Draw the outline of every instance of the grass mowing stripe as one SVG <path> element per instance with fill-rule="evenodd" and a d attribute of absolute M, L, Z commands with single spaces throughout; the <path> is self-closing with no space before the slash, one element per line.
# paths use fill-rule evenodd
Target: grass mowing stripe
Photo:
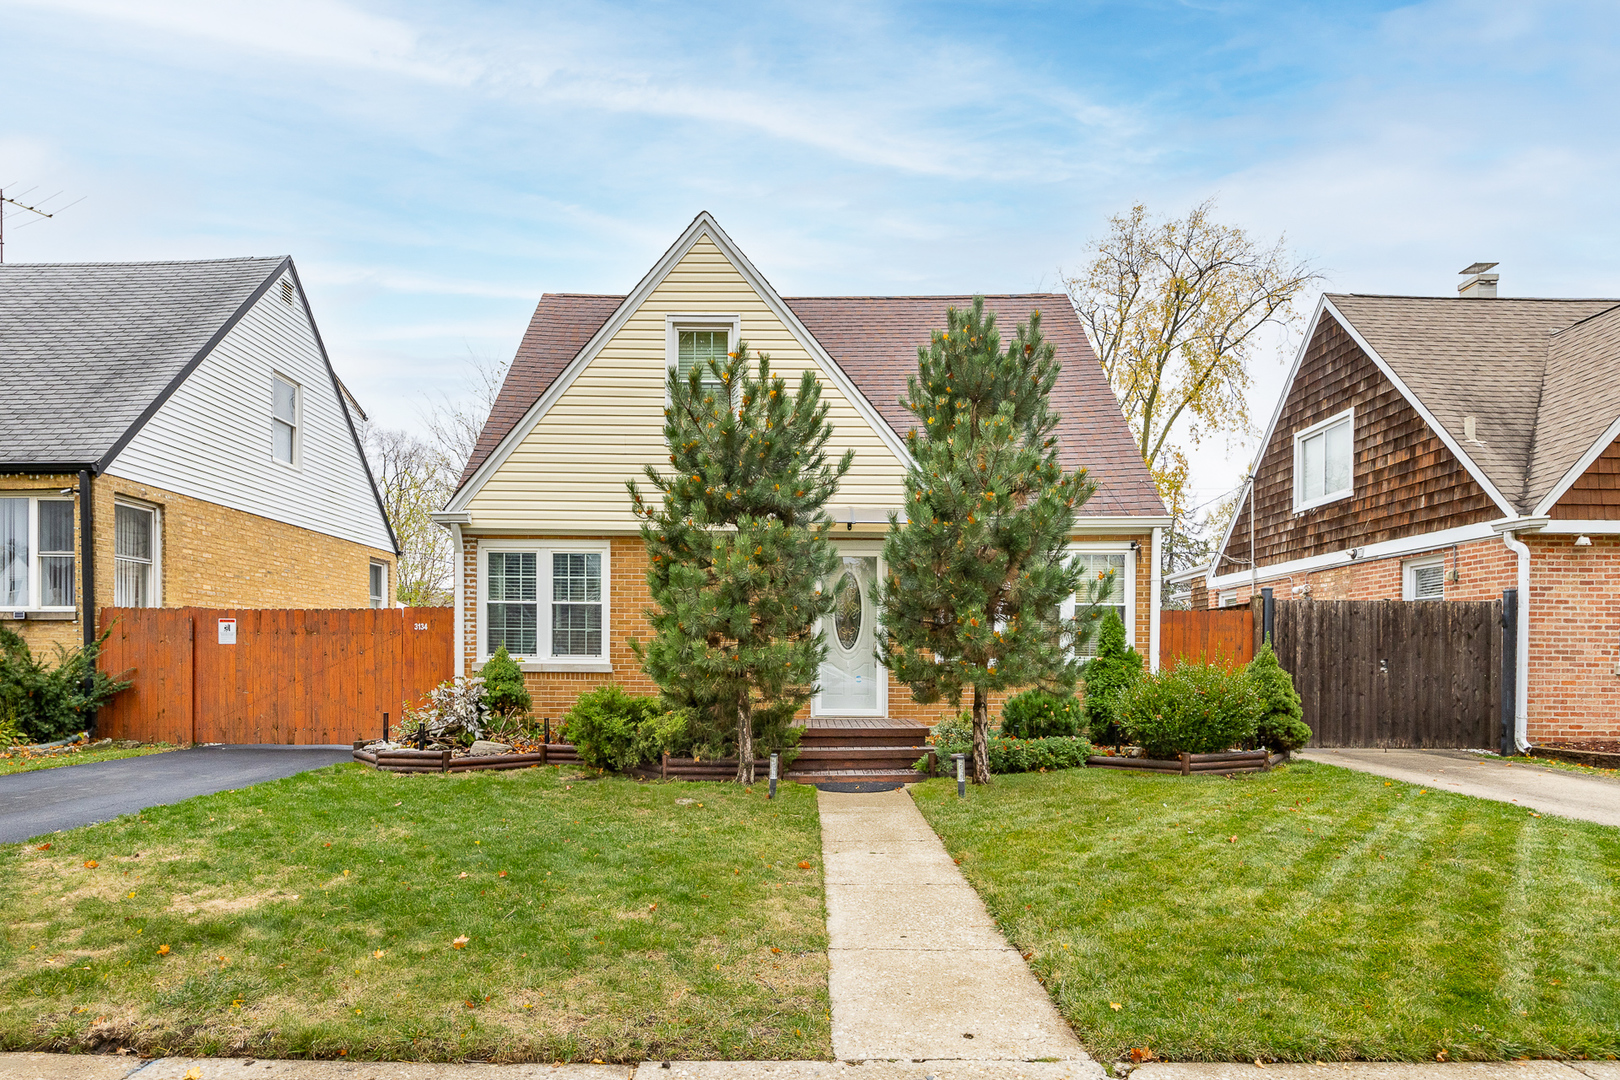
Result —
<path fill-rule="evenodd" d="M 1620 1052 L 1613 1016 L 1620 1015 L 1620 872 L 1620 829 L 1532 816 L 1521 808 L 1406 785 L 1323 765 L 1301 763 L 1271 773 L 1229 778 L 1138 777 L 1100 770 L 1008 776 L 958 802 L 948 781 L 915 787 L 915 798 L 1011 940 L 1024 951 L 1083 1040 L 1106 1059 L 1145 1045 L 1163 1057 L 1199 1060 L 1400 1059 L 1605 1055 Z M 1500 980 L 1522 965 L 1525 1006 L 1509 1009 Z M 1566 982 L 1557 970 L 1590 973 Z"/>

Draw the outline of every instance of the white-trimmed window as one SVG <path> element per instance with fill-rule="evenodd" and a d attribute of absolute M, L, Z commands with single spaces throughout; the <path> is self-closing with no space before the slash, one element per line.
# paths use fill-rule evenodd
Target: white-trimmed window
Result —
<path fill-rule="evenodd" d="M 289 465 L 297 465 L 299 446 L 300 408 L 300 389 L 297 384 L 275 373 L 272 377 L 272 453 L 274 460 Z"/>
<path fill-rule="evenodd" d="M 1223 609 L 1237 607 L 1238 605 L 1238 594 L 1236 590 L 1230 590 L 1219 593 L 1218 600 L 1218 607 Z"/>
<path fill-rule="evenodd" d="M 1403 563 L 1403 599 L 1408 600 L 1445 600 L 1445 556 L 1409 560 Z"/>
<path fill-rule="evenodd" d="M 76 601 L 76 564 L 73 502 L 67 498 L 0 494 L 0 607 L 9 610 L 72 610 Z"/>
<path fill-rule="evenodd" d="M 568 666 L 597 665 L 608 663 L 609 619 L 609 552 L 606 545 L 593 543 L 513 542 L 480 548 L 480 584 L 481 602 L 480 655 L 485 658 L 503 645 L 512 656 L 532 664 Z"/>
<path fill-rule="evenodd" d="M 160 607 L 159 576 L 159 538 L 156 509 L 118 502 L 114 509 L 114 604 L 120 607 Z"/>
<path fill-rule="evenodd" d="M 387 598 L 388 594 L 388 564 L 381 561 L 374 560 L 369 563 L 369 575 L 368 586 L 370 607 L 375 608 L 383 608 L 388 606 Z"/>
<path fill-rule="evenodd" d="M 1295 434 L 1294 441 L 1294 509 L 1295 513 L 1353 495 L 1353 445 L 1354 419 L 1353 410 L 1346 411 Z"/>
<path fill-rule="evenodd" d="M 695 367 L 700 373 L 700 381 L 704 390 L 715 394 L 718 398 L 726 396 L 727 390 L 708 366 L 711 359 L 723 367 L 738 340 L 740 320 L 733 316 L 672 316 L 666 319 L 666 366 L 675 368 L 680 379 L 684 381 Z"/>
<path fill-rule="evenodd" d="M 1135 589 L 1135 559 L 1129 544 L 1072 545 L 1069 552 L 1079 560 L 1088 579 L 1102 581 L 1112 576 L 1098 606 L 1099 621 L 1093 625 L 1100 628 L 1100 620 L 1111 610 L 1119 614 L 1125 626 L 1127 644 L 1135 646 L 1135 621 L 1133 617 Z M 1083 657 L 1095 656 L 1099 636 L 1095 629 L 1077 654 Z M 1060 609 L 1062 618 L 1073 618 L 1078 608 L 1077 597 L 1071 596 Z"/>

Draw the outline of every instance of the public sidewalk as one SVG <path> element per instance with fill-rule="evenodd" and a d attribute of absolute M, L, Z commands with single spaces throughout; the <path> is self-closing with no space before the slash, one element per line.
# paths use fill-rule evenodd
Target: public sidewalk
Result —
<path fill-rule="evenodd" d="M 1383 749 L 1347 748 L 1343 749 L 1314 749 L 1296 752 L 1298 758 L 1357 770 L 1428 787 L 1513 804 L 1539 812 L 1620 827 L 1620 779 L 1582 774 L 1524 762 L 1521 758 L 1506 759 L 1458 750 Z"/>
<path fill-rule="evenodd" d="M 829 989 L 834 1057 L 842 1061 L 883 1060 L 940 1061 L 961 1059 L 1013 1063 L 1046 1059 L 1066 1070 L 1055 1074 L 1102 1077 L 1019 954 L 1007 942 L 904 788 L 886 792 L 854 794 L 819 791 L 829 943 Z"/>

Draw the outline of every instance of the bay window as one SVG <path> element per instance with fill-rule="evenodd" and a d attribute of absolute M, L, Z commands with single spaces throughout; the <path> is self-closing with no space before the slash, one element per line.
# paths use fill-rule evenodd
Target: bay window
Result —
<path fill-rule="evenodd" d="M 75 512 L 70 498 L 17 495 L 0 495 L 0 608 L 15 610 L 72 610 L 76 602 Z"/>
<path fill-rule="evenodd" d="M 609 559 L 606 545 L 570 543 L 512 543 L 484 549 L 481 561 L 482 626 L 480 655 L 486 657 L 504 646 L 509 654 L 530 664 L 568 666 L 606 663 L 608 634 L 607 580 Z"/>

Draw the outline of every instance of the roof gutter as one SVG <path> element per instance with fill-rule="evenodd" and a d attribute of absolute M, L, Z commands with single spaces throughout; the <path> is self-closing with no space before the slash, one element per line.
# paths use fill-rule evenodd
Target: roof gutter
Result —
<path fill-rule="evenodd" d="M 45 474 L 58 475 L 78 473 L 84 470 L 99 471 L 95 462 L 59 462 L 36 462 L 0 463 L 0 475 L 12 475 Z"/>
<path fill-rule="evenodd" d="M 1505 544 L 1517 557 L 1517 614 L 1515 662 L 1514 739 L 1515 748 L 1522 754 L 1530 748 L 1527 737 L 1530 618 L 1531 554 L 1527 545 L 1517 538 L 1516 532 L 1538 532 L 1550 522 L 1548 518 L 1519 517 L 1491 523 L 1491 528 L 1502 536 Z"/>

